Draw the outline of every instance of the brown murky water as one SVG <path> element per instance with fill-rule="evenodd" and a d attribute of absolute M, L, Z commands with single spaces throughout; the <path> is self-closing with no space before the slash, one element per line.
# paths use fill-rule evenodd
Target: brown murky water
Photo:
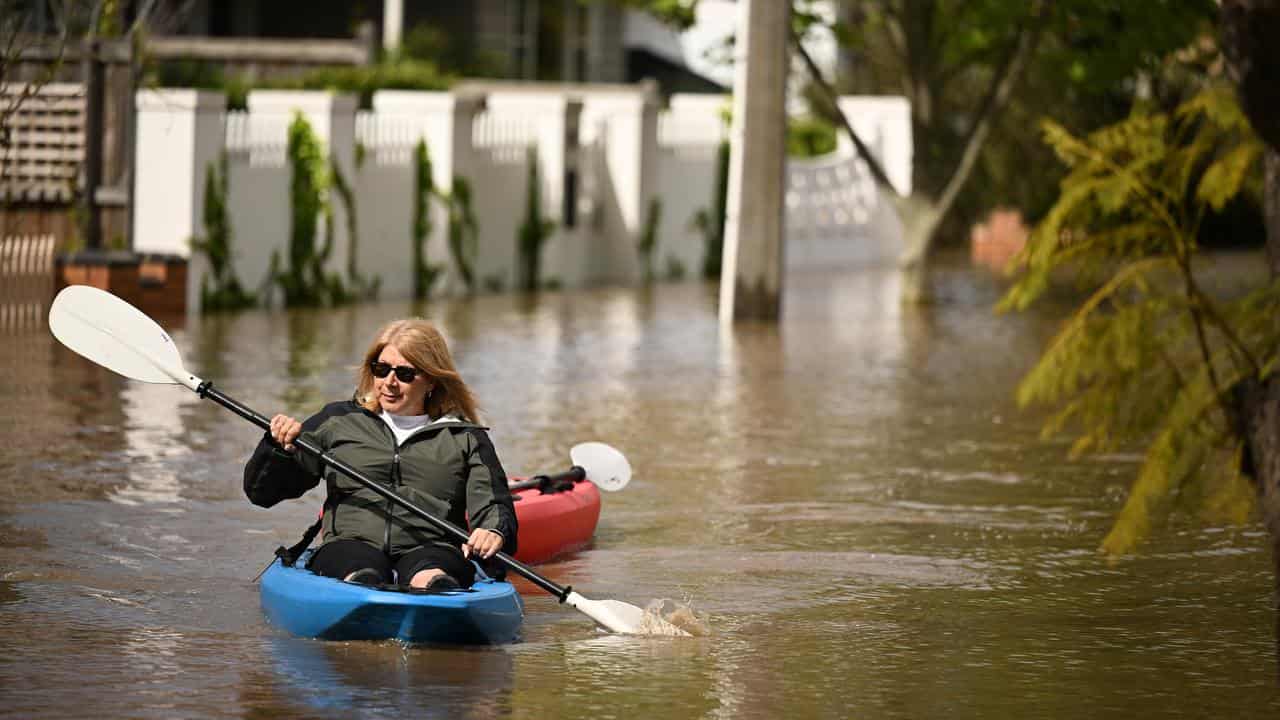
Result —
<path fill-rule="evenodd" d="M 1040 441 L 1036 416 L 1016 410 L 1011 390 L 1052 331 L 1061 308 L 1008 318 L 990 313 L 1000 288 L 989 276 L 957 265 L 939 276 L 945 303 L 922 309 L 900 309 L 893 274 L 871 272 L 791 277 L 783 324 L 717 332 L 714 289 L 697 284 L 437 303 L 419 309 L 445 326 L 465 373 L 483 400 L 503 462 L 513 474 L 563 469 L 572 443 L 599 439 L 625 450 L 637 473 L 625 491 L 607 496 L 594 547 L 541 570 L 595 598 L 685 601 L 710 625 L 710 636 L 686 639 L 608 637 L 531 585 L 522 585 L 528 612 L 521 642 L 496 649 L 405 648 L 393 643 L 330 643 L 287 638 L 264 623 L 252 577 L 317 511 L 319 495 L 267 511 L 250 506 L 239 491 L 241 466 L 259 431 L 181 388 L 128 383 L 64 350 L 45 333 L 0 337 L 0 717 L 80 717 L 953 718 L 1277 717 L 1269 569 L 1261 527 L 1206 527 L 1180 520 L 1161 530 L 1140 555 L 1109 565 L 1094 552 L 1135 468 L 1135 456 L 1065 461 L 1065 441 Z M 350 391 L 350 369 L 375 325 L 416 308 L 390 303 L 324 312 L 259 312 L 191 321 L 172 330 L 191 370 L 263 412 L 306 413 Z"/>

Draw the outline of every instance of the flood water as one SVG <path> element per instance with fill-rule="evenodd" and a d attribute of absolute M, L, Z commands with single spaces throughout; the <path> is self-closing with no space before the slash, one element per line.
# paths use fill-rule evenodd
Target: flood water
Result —
<path fill-rule="evenodd" d="M 901 309 L 894 274 L 872 271 L 791 276 L 782 323 L 718 332 L 713 286 L 686 284 L 430 303 L 386 303 L 327 311 L 256 312 L 167 323 L 191 371 L 261 412 L 307 414 L 351 392 L 352 370 L 375 327 L 391 318 L 419 312 L 444 326 L 464 375 L 478 393 L 504 466 L 514 475 L 565 469 L 571 444 L 598 439 L 625 451 L 636 472 L 629 487 L 607 496 L 593 547 L 539 569 L 590 597 L 634 602 L 667 597 L 690 605 L 712 632 L 693 639 L 613 637 L 524 582 L 526 621 L 519 643 L 467 649 L 295 640 L 264 623 L 253 579 L 277 545 L 292 543 L 318 511 L 320 492 L 266 511 L 248 504 L 240 490 L 241 469 L 260 431 L 183 388 L 127 382 L 63 349 L 45 331 L 0 337 L 0 717 L 932 718 L 1275 718 L 1278 711 L 1270 568 L 1261 524 L 1219 528 L 1176 516 L 1133 556 L 1110 563 L 1095 552 L 1138 466 L 1136 453 L 1068 461 L 1066 439 L 1040 440 L 1038 412 L 1017 409 L 1012 391 L 1063 316 L 1052 304 L 1015 317 L 992 314 L 1001 283 L 955 262 L 937 276 L 942 303 Z"/>

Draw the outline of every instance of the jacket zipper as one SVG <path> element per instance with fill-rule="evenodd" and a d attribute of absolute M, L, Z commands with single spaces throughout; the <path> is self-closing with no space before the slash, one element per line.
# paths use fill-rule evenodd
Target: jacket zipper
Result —
<path fill-rule="evenodd" d="M 393 470 L 391 480 L 391 489 L 396 492 L 401 484 L 402 480 L 400 464 L 400 445 L 393 432 L 390 428 L 386 428 L 385 421 L 379 416 L 365 409 L 364 412 L 376 419 L 377 423 L 385 428 L 391 436 L 393 447 Z M 387 499 L 387 519 L 384 530 L 384 536 L 383 553 L 390 555 L 390 546 L 393 515 L 395 508 L 395 503 Z M 414 433 L 407 439 L 412 439 L 422 433 Z"/>
<path fill-rule="evenodd" d="M 395 503 L 388 499 L 387 518 L 384 533 L 384 553 L 389 555 L 391 550 L 390 546 L 393 515 L 395 508 Z M 393 470 L 391 478 L 391 488 L 393 492 L 397 491 L 401 483 L 400 456 L 398 444 L 393 454 Z"/>
<path fill-rule="evenodd" d="M 378 425 L 382 427 L 390 436 L 393 448 L 393 469 L 390 481 L 391 489 L 394 491 L 399 482 L 400 474 L 400 462 L 399 445 L 394 433 L 390 429 L 385 427 L 384 420 L 366 410 L 364 411 L 375 418 Z M 386 521 L 384 531 L 383 554 L 390 554 L 391 528 L 395 507 L 394 502 L 387 500 Z"/>

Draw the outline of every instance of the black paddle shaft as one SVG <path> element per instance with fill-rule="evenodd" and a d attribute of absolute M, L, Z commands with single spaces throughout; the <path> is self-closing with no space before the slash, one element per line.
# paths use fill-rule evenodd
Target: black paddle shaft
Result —
<path fill-rule="evenodd" d="M 447 534 L 464 543 L 469 540 L 469 534 L 457 526 L 433 516 L 429 512 L 391 490 L 366 477 L 356 469 L 325 452 L 310 442 L 299 438 L 293 442 L 300 448 L 317 456 L 326 465 L 335 469 L 386 499 L 403 507 Z M 270 432 L 270 419 L 214 388 L 212 382 L 204 381 L 196 390 L 198 397 L 211 400 L 266 431 Z M 539 574 L 524 564 L 503 552 L 498 552 L 493 557 L 523 577 L 564 602 L 572 590 L 572 587 L 563 587 Z"/>
<path fill-rule="evenodd" d="M 543 489 L 554 488 L 562 482 L 575 483 L 583 481 L 586 477 L 586 472 L 584 468 L 575 465 L 568 470 L 554 475 L 538 475 L 509 485 L 509 490 L 518 490 L 536 487 Z"/>

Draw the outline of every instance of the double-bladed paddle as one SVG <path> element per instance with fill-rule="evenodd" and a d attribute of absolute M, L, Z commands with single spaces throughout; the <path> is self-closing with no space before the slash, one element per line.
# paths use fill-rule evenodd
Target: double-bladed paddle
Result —
<path fill-rule="evenodd" d="M 110 293 L 90 286 L 75 285 L 63 289 L 52 303 L 49 314 L 50 332 L 65 346 L 88 359 L 125 377 L 150 383 L 183 385 L 204 399 L 209 399 L 265 430 L 269 430 L 270 419 L 215 389 L 213 384 L 186 371 L 180 353 L 169 335 L 151 318 L 127 302 Z M 588 616 L 601 626 L 613 632 L 632 634 L 651 632 L 655 621 L 665 626 L 661 619 L 650 617 L 638 606 L 615 600 L 591 600 L 544 577 L 505 553 L 499 552 L 494 557 L 518 574 Z M 323 462 L 388 500 L 398 504 L 457 540 L 465 543 L 470 537 L 464 530 L 434 516 L 405 498 L 365 477 L 356 469 L 327 453 L 307 440 L 300 438 L 294 443 L 303 450 L 319 456 Z M 619 487 L 629 481 L 630 469 L 627 465 L 624 479 L 620 473 L 600 480 Z M 589 452 L 585 459 L 570 454 L 576 465 L 585 466 L 597 461 Z M 665 634 L 688 634 L 673 626 L 658 629 Z"/>

